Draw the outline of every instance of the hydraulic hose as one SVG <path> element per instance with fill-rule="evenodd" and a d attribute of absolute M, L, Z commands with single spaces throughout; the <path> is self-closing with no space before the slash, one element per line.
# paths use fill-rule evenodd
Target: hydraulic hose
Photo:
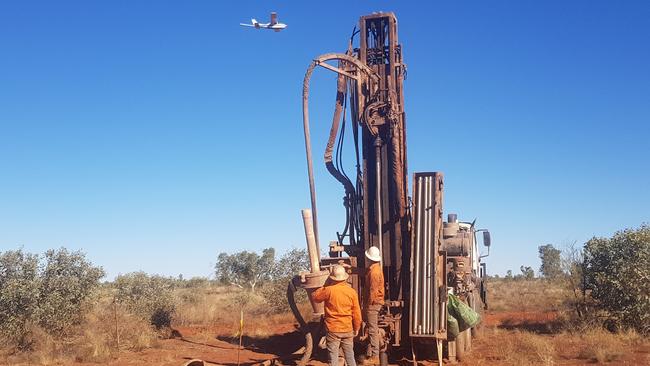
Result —
<path fill-rule="evenodd" d="M 347 83 L 344 75 L 338 73 L 337 80 L 337 85 L 336 102 L 332 125 L 327 145 L 325 151 L 324 158 L 327 169 L 337 180 L 343 184 L 346 192 L 345 194 L 354 193 L 354 187 L 348 178 L 339 172 L 334 166 L 332 162 L 332 154 L 334 145 L 338 131 L 346 95 L 347 91 Z"/>
<path fill-rule="evenodd" d="M 338 53 L 328 53 L 320 56 L 313 60 L 306 71 L 303 83 L 302 103 L 303 115 L 303 125 L 305 144 L 310 190 L 311 207 L 313 218 L 313 224 L 316 241 L 316 245 L 320 254 L 316 196 L 313 168 L 313 163 L 311 146 L 308 101 L 309 95 L 309 85 L 312 73 L 317 66 L 322 66 L 336 72 L 340 75 L 345 75 L 357 81 L 357 91 L 361 90 L 360 85 L 362 76 L 360 71 L 356 76 L 335 68 L 324 62 L 334 60 L 344 61 L 349 64 L 356 66 L 357 70 L 361 71 L 370 78 L 378 78 L 371 69 L 357 59 L 349 55 Z M 371 90 L 366 91 L 371 92 Z"/>
<path fill-rule="evenodd" d="M 305 366 L 311 357 L 313 350 L 313 337 L 311 332 L 308 326 L 297 307 L 294 294 L 295 294 L 296 288 L 291 280 L 288 285 L 287 292 L 287 299 L 292 312 L 295 318 L 300 325 L 300 330 L 303 334 L 305 338 L 304 352 L 297 364 L 300 366 Z"/>

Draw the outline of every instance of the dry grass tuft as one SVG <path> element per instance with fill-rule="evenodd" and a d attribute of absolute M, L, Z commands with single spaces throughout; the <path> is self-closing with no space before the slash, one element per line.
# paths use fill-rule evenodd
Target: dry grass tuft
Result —
<path fill-rule="evenodd" d="M 14 348 L 4 348 L 0 345 L 0 365 L 70 365 L 76 362 L 91 363 L 107 363 L 118 358 L 121 352 L 130 351 L 136 352 L 160 346 L 160 337 L 164 338 L 162 331 L 156 331 L 149 322 L 138 316 L 129 312 L 127 308 L 113 302 L 113 295 L 109 290 L 99 293 L 97 298 L 92 302 L 82 324 L 75 328 L 64 338 L 58 339 L 38 328 L 31 329 L 29 342 L 33 347 L 28 351 L 22 352 Z M 262 339 L 290 329 L 295 320 L 291 313 L 277 313 L 270 309 L 266 300 L 261 293 L 251 293 L 247 290 L 222 286 L 206 285 L 193 288 L 177 288 L 173 294 L 177 305 L 172 327 L 195 327 L 195 337 L 207 344 L 216 336 L 225 338 L 238 337 L 240 310 L 244 310 L 244 336 L 256 339 Z M 299 308 L 307 320 L 312 309 L 308 303 L 301 303 Z"/>
<path fill-rule="evenodd" d="M 5 349 L 0 352 L 0 364 L 57 365 L 68 365 L 77 362 L 88 362 L 105 363 L 117 357 L 119 351 L 129 350 L 137 351 L 156 346 L 158 342 L 158 335 L 150 324 L 138 317 L 110 304 L 106 298 L 95 304 L 91 312 L 87 314 L 82 324 L 76 328 L 64 339 L 57 339 L 41 329 L 36 327 L 30 330 L 30 339 L 31 349 L 27 352 L 19 352 L 9 349 Z"/>
<path fill-rule="evenodd" d="M 266 300 L 261 293 L 254 293 L 236 288 L 218 287 L 209 287 L 199 292 L 191 290 L 179 290 L 176 295 L 179 299 L 179 303 L 174 320 L 174 326 L 212 328 L 216 330 L 217 336 L 228 337 L 234 337 L 238 336 L 241 309 L 244 314 L 244 331 L 246 335 L 256 338 L 264 338 L 276 333 L 278 325 L 287 324 L 292 324 L 296 321 L 291 313 L 276 313 L 270 309 Z M 310 314 L 311 309 L 308 303 L 298 304 L 302 314 Z"/>
<path fill-rule="evenodd" d="M 83 327 L 83 333 L 77 344 L 83 349 L 91 350 L 84 353 L 87 361 L 101 361 L 109 358 L 121 350 L 127 350 L 138 351 L 155 346 L 158 341 L 159 335 L 147 321 L 126 311 L 123 307 L 108 303 L 97 307 L 88 315 L 86 326 Z"/>
<path fill-rule="evenodd" d="M 493 345 L 497 352 L 497 357 L 509 365 L 517 366 L 538 365 L 545 365 L 550 366 L 555 364 L 556 353 L 554 345 L 550 337 L 536 334 L 524 331 L 513 331 L 509 332 L 496 328 L 491 328 L 485 332 L 491 332 L 490 338 L 494 340 Z"/>
<path fill-rule="evenodd" d="M 583 334 L 579 335 L 581 345 L 581 349 L 578 355 L 578 359 L 585 359 L 593 362 L 604 363 L 614 361 L 620 358 L 625 354 L 626 342 L 620 336 L 601 329 L 592 329 Z"/>
<path fill-rule="evenodd" d="M 526 280 L 490 279 L 488 284 L 489 292 L 489 302 L 490 310 L 495 311 L 517 311 L 521 312 L 538 311 L 557 311 L 566 309 L 565 304 L 566 300 L 570 295 L 569 291 L 551 282 L 541 279 Z"/>

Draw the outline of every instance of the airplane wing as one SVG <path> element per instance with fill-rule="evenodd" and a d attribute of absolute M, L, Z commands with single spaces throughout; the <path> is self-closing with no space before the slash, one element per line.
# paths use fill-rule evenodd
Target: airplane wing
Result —
<path fill-rule="evenodd" d="M 275 12 L 271 12 L 271 19 L 270 24 L 271 26 L 276 24 L 278 23 L 277 18 L 277 13 Z"/>
<path fill-rule="evenodd" d="M 255 27 L 255 25 L 250 24 L 240 23 L 240 26 L 251 27 Z"/>

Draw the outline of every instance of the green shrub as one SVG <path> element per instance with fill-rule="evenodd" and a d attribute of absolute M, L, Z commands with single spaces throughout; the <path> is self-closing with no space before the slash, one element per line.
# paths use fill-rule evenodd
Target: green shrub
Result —
<path fill-rule="evenodd" d="M 288 303 L 286 294 L 288 285 L 293 277 L 303 271 L 307 271 L 309 267 L 309 258 L 306 250 L 293 248 L 285 253 L 282 257 L 273 264 L 272 271 L 272 281 L 264 285 L 262 292 L 271 311 L 277 313 L 285 312 L 290 310 Z M 307 302 L 306 292 L 299 288 L 294 295 L 296 303 Z"/>
<path fill-rule="evenodd" d="M 49 250 L 45 254 L 45 265 L 41 273 L 40 289 L 38 309 L 40 326 L 50 333 L 63 334 L 72 326 L 80 323 L 85 313 L 82 308 L 93 291 L 98 287 L 99 279 L 104 276 L 103 268 L 95 267 L 87 260 L 82 252 L 69 252 L 66 248 L 62 248 L 57 251 Z"/>
<path fill-rule="evenodd" d="M 600 310 L 604 310 L 608 315 L 610 328 L 633 328 L 642 333 L 650 333 L 650 226 L 643 225 L 637 229 L 628 229 L 618 232 L 611 238 L 593 238 L 586 243 L 584 249 L 584 267 L 585 285 Z"/>
<path fill-rule="evenodd" d="M 49 334 L 56 337 L 64 336 L 70 327 L 79 324 L 82 320 L 86 310 L 84 306 L 93 292 L 99 285 L 99 280 L 105 273 L 100 267 L 95 267 L 87 260 L 82 252 L 70 252 L 64 248 L 47 251 L 44 257 L 46 263 L 40 263 L 41 257 L 18 250 L 0 253 L 0 336 L 4 344 L 26 348 L 30 346 L 30 334 L 34 327 L 39 327 Z"/>
<path fill-rule="evenodd" d="M 136 272 L 118 276 L 114 283 L 116 290 L 116 301 L 126 306 L 128 310 L 148 321 L 158 329 L 170 326 L 176 306 L 173 294 L 173 290 L 175 286 L 175 280 L 156 275 L 150 276 L 143 272 Z"/>
<path fill-rule="evenodd" d="M 38 270 L 39 260 L 37 255 L 25 253 L 21 250 L 0 253 L 0 336 L 3 344 L 24 346 L 31 324 L 38 322 L 36 318 L 39 290 L 39 275 Z"/>

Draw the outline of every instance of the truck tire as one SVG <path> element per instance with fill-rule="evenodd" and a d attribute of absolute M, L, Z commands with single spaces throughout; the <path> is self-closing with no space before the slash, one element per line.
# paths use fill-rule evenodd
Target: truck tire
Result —
<path fill-rule="evenodd" d="M 455 340 L 456 352 L 456 360 L 460 362 L 464 360 L 466 353 L 466 336 L 467 330 L 465 330 L 458 335 Z"/>
<path fill-rule="evenodd" d="M 478 324 L 471 328 L 471 336 L 475 338 L 480 338 L 483 328 L 483 308 L 481 304 L 480 296 L 476 293 L 472 291 L 470 305 L 474 311 L 475 311 L 480 315 L 481 319 Z"/>

